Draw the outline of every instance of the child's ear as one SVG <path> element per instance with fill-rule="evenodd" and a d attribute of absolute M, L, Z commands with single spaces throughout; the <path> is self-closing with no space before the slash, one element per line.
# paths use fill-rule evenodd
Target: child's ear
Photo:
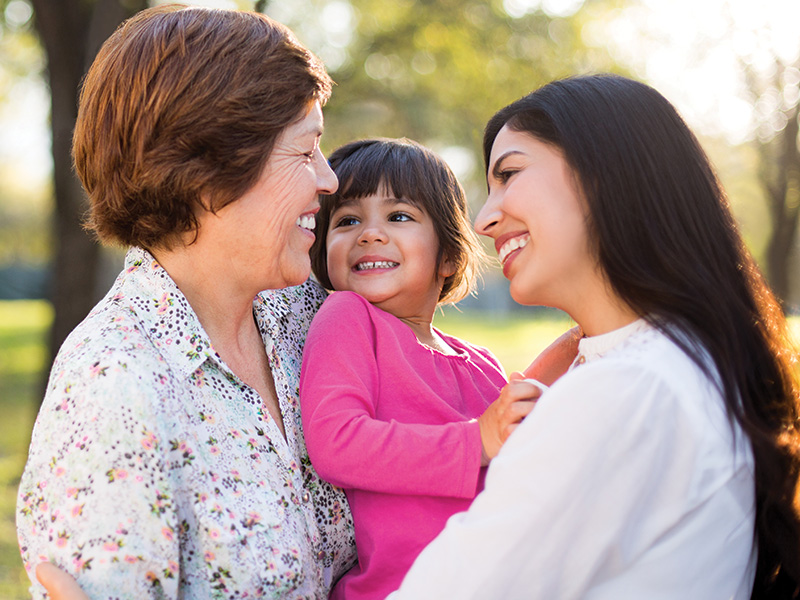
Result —
<path fill-rule="evenodd" d="M 449 260 L 443 260 L 439 267 L 439 274 L 442 278 L 446 278 L 452 275 L 456 272 L 457 268 L 455 264 Z"/>

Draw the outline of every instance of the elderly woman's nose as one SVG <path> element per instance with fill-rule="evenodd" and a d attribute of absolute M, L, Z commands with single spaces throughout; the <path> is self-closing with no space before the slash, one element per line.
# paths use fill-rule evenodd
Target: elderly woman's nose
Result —
<path fill-rule="evenodd" d="M 317 190 L 319 194 L 334 194 L 338 188 L 339 183 L 336 175 L 331 168 L 327 160 L 319 149 L 316 151 L 318 167 L 317 170 Z"/>

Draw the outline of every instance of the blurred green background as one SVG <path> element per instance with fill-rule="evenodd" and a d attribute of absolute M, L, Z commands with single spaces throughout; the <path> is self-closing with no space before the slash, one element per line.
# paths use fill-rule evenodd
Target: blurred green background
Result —
<path fill-rule="evenodd" d="M 193 0 L 189 4 L 262 11 L 287 25 L 323 60 L 337 85 L 325 110 L 324 152 L 355 138 L 370 136 L 411 137 L 441 153 L 462 181 L 474 212 L 485 197 L 480 142 L 483 125 L 495 110 L 553 78 L 588 72 L 616 72 L 633 76 L 655 86 L 677 106 L 708 151 L 726 188 L 744 238 L 789 313 L 797 313 L 800 306 L 800 246 L 797 235 L 800 206 L 800 142 L 797 135 L 800 106 L 800 1 L 786 0 L 496 0 Z M 99 249 L 79 228 L 85 205 L 66 156 L 80 76 L 102 40 L 126 14 L 164 0 L 0 0 L 0 411 L 0 598 L 26 598 L 27 583 L 18 554 L 14 524 L 15 494 L 50 357 L 60 340 L 102 295 L 121 266 L 122 252 Z M 571 325 L 567 317 L 555 311 L 519 307 L 509 298 L 505 281 L 495 268 L 488 273 L 481 293 L 438 315 L 435 323 L 447 332 L 491 348 L 509 371 L 523 369 L 541 349 Z M 795 335 L 800 341 L 800 318 L 792 317 Z"/>

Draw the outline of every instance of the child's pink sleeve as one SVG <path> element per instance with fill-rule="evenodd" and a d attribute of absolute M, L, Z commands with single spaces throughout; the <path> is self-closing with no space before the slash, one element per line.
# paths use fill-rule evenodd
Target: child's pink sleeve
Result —
<path fill-rule="evenodd" d="M 481 445 L 478 422 L 467 420 L 439 425 L 411 424 L 376 419 L 375 405 L 379 393 L 402 395 L 404 390 L 380 390 L 378 369 L 375 354 L 375 328 L 363 300 L 353 294 L 341 293 L 332 296 L 326 301 L 311 326 L 305 346 L 300 382 L 301 411 L 307 447 L 313 466 L 321 477 L 340 487 L 375 491 L 383 493 L 471 498 L 476 494 L 480 469 Z"/>

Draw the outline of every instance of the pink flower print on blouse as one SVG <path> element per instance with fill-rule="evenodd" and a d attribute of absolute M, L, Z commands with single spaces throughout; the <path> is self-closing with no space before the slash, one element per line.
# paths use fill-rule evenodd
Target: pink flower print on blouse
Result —
<path fill-rule="evenodd" d="M 306 331 L 324 295 L 315 283 L 258 295 L 252 306 L 261 333 L 273 341 L 266 350 L 273 369 L 275 388 L 285 413 L 286 437 L 278 442 L 253 390 L 234 376 L 214 351 L 209 338 L 181 291 L 148 252 L 135 248 L 129 251 L 124 269 L 112 289 L 68 339 L 56 358 L 20 485 L 17 508 L 19 544 L 28 573 L 43 559 L 57 564 L 91 587 L 97 597 L 124 596 L 145 599 L 184 597 L 188 600 L 227 596 L 243 598 L 326 600 L 330 587 L 355 561 L 351 518 L 329 517 L 330 506 L 344 502 L 344 493 L 320 480 L 308 462 L 297 404 L 298 374 L 290 365 L 299 365 Z M 311 502 L 293 503 L 301 490 L 310 492 Z M 35 600 L 43 600 L 40 586 L 30 588 Z"/>
<path fill-rule="evenodd" d="M 173 299 L 169 293 L 164 293 L 158 301 L 156 301 L 156 312 L 158 315 L 162 315 L 167 312 L 168 309 L 173 306 Z"/>

